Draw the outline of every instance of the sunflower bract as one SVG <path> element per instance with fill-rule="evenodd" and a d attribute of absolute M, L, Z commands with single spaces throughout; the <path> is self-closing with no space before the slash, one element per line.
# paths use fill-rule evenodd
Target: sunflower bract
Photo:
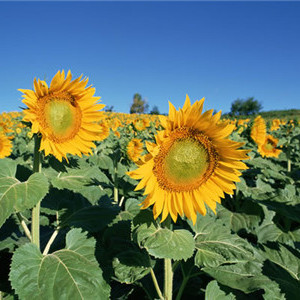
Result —
<path fill-rule="evenodd" d="M 204 99 L 197 101 L 192 105 L 188 96 L 183 107 L 177 111 L 170 102 L 169 117 L 161 116 L 161 124 L 165 128 L 156 135 L 156 143 L 147 143 L 148 152 L 147 159 L 142 160 L 139 168 L 128 173 L 132 178 L 141 180 L 137 186 L 136 190 L 145 188 L 146 199 L 142 202 L 142 208 L 147 208 L 152 205 L 155 220 L 161 215 L 161 222 L 170 214 L 175 223 L 178 215 L 185 216 L 195 224 L 198 213 L 205 215 L 207 210 L 205 204 L 215 212 L 217 203 L 224 197 L 224 193 L 232 194 L 241 174 L 239 170 L 247 169 L 247 167 L 241 160 L 248 159 L 247 153 L 250 151 L 238 149 L 244 144 L 227 139 L 235 127 L 227 122 L 220 122 L 221 112 L 213 115 L 213 109 L 202 113 Z"/>

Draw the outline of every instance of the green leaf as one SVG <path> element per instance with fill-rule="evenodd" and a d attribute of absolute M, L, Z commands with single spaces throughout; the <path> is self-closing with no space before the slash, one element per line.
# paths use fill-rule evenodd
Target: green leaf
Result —
<path fill-rule="evenodd" d="M 131 220 L 141 211 L 140 205 L 140 201 L 139 201 L 136 199 L 132 198 L 128 198 L 125 202 L 125 209 L 118 214 L 113 222 L 115 223 L 120 221 Z"/>
<path fill-rule="evenodd" d="M 8 159 L 4 159 L 0 161 L 0 227 L 4 223 L 7 218 L 11 215 L 14 210 L 18 212 L 23 210 L 32 208 L 40 201 L 44 198 L 48 191 L 49 186 L 46 177 L 40 173 L 36 173 L 30 176 L 27 181 L 21 182 L 15 178 L 16 169 L 17 167 L 16 163 L 12 160 Z"/>
<path fill-rule="evenodd" d="M 134 249 L 129 249 L 131 250 L 124 251 L 120 253 L 114 258 L 112 263 L 114 270 L 115 275 L 118 280 L 123 283 L 133 283 L 142 278 L 150 272 L 150 263 L 148 255 L 146 257 L 145 253 L 135 251 Z"/>
<path fill-rule="evenodd" d="M 130 221 L 119 221 L 106 229 L 102 237 L 103 248 L 97 248 L 96 253 L 98 260 L 105 271 L 110 274 L 109 276 L 113 275 L 119 282 L 126 283 L 132 283 L 139 279 L 140 279 L 150 272 L 150 268 L 151 264 L 149 255 L 145 249 L 140 249 L 137 244 L 132 241 L 131 238 Z"/>
<path fill-rule="evenodd" d="M 41 294 L 40 294 L 38 282 L 38 275 L 43 256 L 35 244 L 28 243 L 22 246 L 16 250 L 13 256 L 11 267 L 10 275 L 9 275 L 12 286 L 20 298 L 25 300 L 29 299 L 36 300 L 40 299 Z"/>
<path fill-rule="evenodd" d="M 105 189 L 110 183 L 110 182 L 106 175 L 102 172 L 96 167 L 86 166 L 79 169 L 70 169 L 66 172 L 60 172 L 56 177 L 51 180 L 52 185 L 56 188 L 61 189 L 68 189 L 80 193 L 85 197 L 93 204 L 97 202 L 101 196 L 107 193 Z"/>
<path fill-rule="evenodd" d="M 214 278 L 220 283 L 229 287 L 240 290 L 246 293 L 250 293 L 263 288 L 271 285 L 269 284 L 275 284 L 270 279 L 265 276 L 261 274 L 261 264 L 254 262 L 249 261 L 247 262 L 242 262 L 235 264 L 224 265 L 216 267 L 204 267 L 202 270 L 207 273 Z"/>
<path fill-rule="evenodd" d="M 274 242 L 276 241 L 288 244 L 293 245 L 294 242 L 300 242 L 300 229 L 285 232 L 280 229 L 271 221 L 272 222 L 265 222 L 260 225 L 256 230 L 256 234 L 258 239 L 259 244 L 260 243 Z"/>
<path fill-rule="evenodd" d="M 256 182 L 256 187 L 261 191 L 265 193 L 269 193 L 273 192 L 273 189 L 270 184 L 266 183 L 260 178 L 258 178 Z"/>
<path fill-rule="evenodd" d="M 259 224 L 260 220 L 261 219 L 259 215 L 260 211 L 253 211 L 254 212 L 248 211 L 247 213 L 233 212 L 223 207 L 217 212 L 217 217 L 222 220 L 223 223 L 228 225 L 229 224 L 231 229 L 235 232 L 239 232 L 238 231 L 243 229 L 247 231 L 250 231 L 255 228 Z M 251 208 L 254 210 L 255 208 L 255 204 L 251 203 Z"/>
<path fill-rule="evenodd" d="M 95 240 L 91 238 L 87 239 L 86 234 L 77 229 L 73 229 L 66 235 L 66 249 L 59 250 L 53 253 L 43 256 L 34 244 L 27 244 L 19 248 L 13 256 L 10 275 L 12 286 L 16 291 L 20 298 L 25 300 L 46 299 L 52 300 L 59 299 L 109 299 L 110 288 L 104 280 L 102 276 L 102 272 L 94 256 L 95 246 Z"/>
<path fill-rule="evenodd" d="M 231 293 L 230 292 L 227 296 L 223 289 L 222 291 L 216 280 L 214 280 L 210 282 L 209 283 L 206 287 L 205 296 L 205 300 L 233 300 L 237 298 Z"/>
<path fill-rule="evenodd" d="M 262 252 L 262 254 L 265 258 L 270 260 L 284 269 L 295 279 L 299 281 L 299 285 L 300 283 L 300 252 L 297 250 L 292 248 L 288 249 L 288 247 L 278 243 L 267 243 L 269 244 L 263 246 L 264 252 Z"/>
<path fill-rule="evenodd" d="M 152 255 L 157 258 L 170 258 L 174 260 L 180 260 L 182 259 L 186 260 L 193 255 L 195 247 L 195 243 L 192 235 L 189 231 L 182 229 L 172 231 L 172 230 L 166 228 L 162 228 L 156 224 L 153 218 L 152 212 L 148 211 L 142 211 L 138 216 L 133 219 L 133 226 L 132 230 L 133 238 L 139 245 L 141 247 L 146 249 L 150 255 Z"/>
<path fill-rule="evenodd" d="M 73 211 L 66 211 L 61 217 L 61 226 L 69 225 L 70 226 L 80 227 L 87 231 L 92 232 L 96 232 L 102 229 L 110 223 L 111 223 L 118 213 L 120 209 L 117 205 L 113 206 L 110 202 L 105 201 L 101 201 L 99 205 L 95 206 L 83 207 L 77 210 Z"/>
<path fill-rule="evenodd" d="M 294 195 L 292 202 L 288 202 L 289 200 L 288 198 L 282 195 L 278 195 L 278 196 L 269 197 L 265 199 L 257 200 L 257 202 L 266 206 L 270 210 L 275 211 L 279 214 L 287 218 L 297 222 L 299 223 L 300 221 L 300 209 L 299 196 Z M 298 202 L 297 204 L 294 202 Z"/>
<path fill-rule="evenodd" d="M 273 284 L 277 283 L 276 284 L 276 286 L 279 286 L 281 293 L 285 293 L 286 299 L 297 299 L 299 298 L 300 290 L 300 282 L 293 277 L 292 277 L 290 272 L 289 272 L 283 267 L 278 264 L 273 262 L 267 259 L 264 263 L 262 271 L 264 275 L 270 279 Z M 270 293 L 269 292 L 267 288 L 265 288 L 266 292 Z M 271 288 L 270 286 L 269 289 Z"/>
<path fill-rule="evenodd" d="M 246 261 L 254 259 L 254 250 L 248 242 L 235 234 L 231 234 L 229 229 L 223 225 L 221 221 L 207 215 L 204 217 L 202 216 L 198 218 L 195 226 L 191 226 L 195 232 L 196 250 L 195 262 L 197 266 L 201 268 L 204 266 L 215 267 L 225 263 L 234 263 Z"/>
<path fill-rule="evenodd" d="M 255 167 L 259 169 L 271 169 L 277 171 L 284 169 L 279 165 L 274 163 L 269 159 L 265 159 L 261 157 L 256 157 L 258 158 L 254 158 L 248 161 L 247 162 L 248 165 Z"/>

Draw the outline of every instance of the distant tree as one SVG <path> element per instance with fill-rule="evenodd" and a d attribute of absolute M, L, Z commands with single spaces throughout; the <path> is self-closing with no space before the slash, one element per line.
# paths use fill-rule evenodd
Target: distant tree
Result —
<path fill-rule="evenodd" d="M 155 115 L 159 115 L 160 113 L 158 108 L 155 104 L 155 106 L 153 106 L 151 112 L 150 110 L 150 114 Z"/>
<path fill-rule="evenodd" d="M 105 106 L 105 107 L 104 111 L 109 112 L 113 112 L 114 106 Z"/>
<path fill-rule="evenodd" d="M 139 93 L 135 93 L 133 97 L 133 102 L 130 108 L 130 113 L 137 113 L 141 114 L 142 113 L 146 113 L 148 111 L 149 107 L 146 100 L 143 100 L 141 95 Z"/>
<path fill-rule="evenodd" d="M 244 100 L 242 99 L 238 99 L 233 102 L 231 106 L 231 115 L 237 115 L 235 116 L 246 115 L 250 115 L 257 114 L 262 108 L 261 102 L 260 104 L 257 99 L 256 101 L 253 96 L 248 98 Z"/>

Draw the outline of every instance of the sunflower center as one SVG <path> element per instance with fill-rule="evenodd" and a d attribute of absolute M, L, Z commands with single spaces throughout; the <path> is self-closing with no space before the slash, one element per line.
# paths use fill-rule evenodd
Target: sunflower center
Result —
<path fill-rule="evenodd" d="M 273 150 L 274 147 L 272 143 L 268 142 L 267 143 L 265 146 L 265 149 L 269 151 Z"/>
<path fill-rule="evenodd" d="M 207 152 L 201 143 L 193 139 L 185 139 L 181 140 L 178 140 L 174 142 L 165 158 L 165 165 L 164 167 L 167 175 L 172 182 L 181 184 L 184 183 L 188 183 L 196 178 L 198 178 L 204 174 L 209 164 L 208 160 L 208 156 Z"/>
<path fill-rule="evenodd" d="M 182 192 L 183 191 L 190 191 L 200 186 L 210 178 L 218 164 L 219 156 L 210 139 L 202 133 L 194 129 L 182 127 L 174 130 L 161 146 L 158 154 L 154 159 L 154 166 L 153 171 L 161 188 L 170 191 Z"/>
<path fill-rule="evenodd" d="M 61 135 L 64 135 L 74 124 L 76 112 L 74 107 L 68 103 L 64 101 L 54 101 L 48 103 L 45 108 L 46 116 L 49 125 L 52 129 L 54 133 Z"/>
<path fill-rule="evenodd" d="M 41 105 L 40 116 L 41 124 L 48 133 L 50 139 L 56 142 L 64 142 L 74 137 L 77 133 L 80 127 L 81 123 L 81 111 L 73 97 L 67 93 L 63 92 L 55 95 L 48 95 L 42 98 L 41 99 L 42 107 Z"/>

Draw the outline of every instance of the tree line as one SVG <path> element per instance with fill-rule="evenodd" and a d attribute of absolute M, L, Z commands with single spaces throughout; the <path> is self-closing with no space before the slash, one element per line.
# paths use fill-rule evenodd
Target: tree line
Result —
<path fill-rule="evenodd" d="M 257 100 L 253 97 L 249 97 L 245 99 L 239 99 L 239 98 L 232 102 L 231 106 L 231 110 L 229 114 L 231 116 L 247 116 L 254 115 L 260 112 L 262 108 L 262 104 Z M 137 93 L 135 93 L 133 97 L 133 101 L 130 108 L 130 113 L 144 114 L 148 113 L 149 109 L 149 105 L 146 100 L 142 98 L 141 94 Z M 152 114 L 160 114 L 158 107 L 155 104 L 149 113 Z"/>

